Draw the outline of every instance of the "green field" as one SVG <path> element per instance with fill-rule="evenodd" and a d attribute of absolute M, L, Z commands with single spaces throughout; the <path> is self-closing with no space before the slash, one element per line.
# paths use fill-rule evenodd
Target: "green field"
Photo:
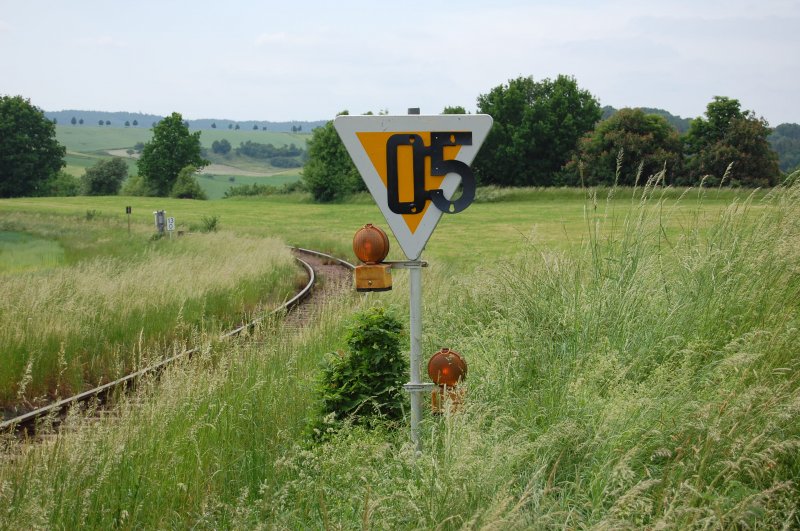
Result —
<path fill-rule="evenodd" d="M 128 149 L 140 142 L 144 143 L 150 140 L 152 133 L 150 127 L 117 127 L 84 125 L 80 126 L 64 125 L 56 125 L 56 131 L 57 139 L 71 151 L 88 153 L 116 149 Z M 310 135 L 309 133 L 281 133 L 265 131 L 215 129 L 217 130 L 203 130 L 200 137 L 202 146 L 210 149 L 213 141 L 226 139 L 235 147 L 244 142 L 250 141 L 264 144 L 271 143 L 276 146 L 286 145 L 293 142 L 298 146 L 303 146 Z"/>
<path fill-rule="evenodd" d="M 589 191 L 576 189 L 479 190 L 478 203 L 457 216 L 444 216 L 432 236 L 424 256 L 427 260 L 443 262 L 452 267 L 472 266 L 512 256 L 531 245 L 547 249 L 578 248 L 587 242 L 589 223 L 612 216 L 623 216 L 638 204 L 630 189 L 617 190 L 612 198 L 606 198 L 608 190 Z M 307 195 L 274 196 L 265 198 L 235 198 L 218 201 L 195 201 L 145 197 L 20 198 L 0 202 L 0 212 L 18 211 L 80 215 L 88 209 L 96 210 L 106 216 L 123 219 L 126 205 L 133 208 L 132 222 L 143 228 L 153 227 L 153 210 L 164 210 L 176 218 L 179 230 L 197 225 L 204 216 L 217 216 L 224 228 L 249 235 L 278 237 L 293 245 L 321 247 L 352 259 L 351 243 L 354 232 L 368 222 L 388 228 L 369 194 L 362 194 L 343 204 L 314 204 Z M 667 234 L 680 232 L 689 222 L 710 223 L 730 202 L 746 200 L 753 192 L 757 200 L 766 194 L 762 191 L 712 189 L 701 193 L 679 189 L 663 190 L 664 202 L 658 206 L 664 216 L 669 216 L 672 224 L 665 228 Z M 404 259 L 390 233 L 391 246 L 390 259 Z M 200 178 L 208 186 L 210 179 Z"/>
<path fill-rule="evenodd" d="M 35 270 L 54 267 L 64 262 L 64 248 L 57 242 L 49 239 L 39 238 L 20 232 L 0 231 L 0 274 Z"/>
<path fill-rule="evenodd" d="M 232 154 L 225 156 L 210 153 L 212 143 L 216 140 L 227 139 L 234 148 L 247 141 L 278 146 L 292 144 L 304 148 L 310 133 L 281 133 L 265 131 L 220 129 L 216 130 L 203 130 L 200 137 L 202 146 L 210 151 L 207 156 L 212 163 L 225 165 L 231 168 L 206 173 L 204 178 L 197 179 L 211 200 L 221 198 L 229 187 L 241 184 L 265 184 L 277 186 L 300 179 L 300 169 L 275 168 L 266 161 Z M 57 140 L 67 147 L 66 171 L 77 177 L 82 176 L 86 169 L 101 160 L 111 158 L 109 151 L 131 149 L 138 143 L 147 143 L 153 135 L 149 127 L 117 127 L 56 125 Z M 129 167 L 129 175 L 137 173 L 135 158 L 123 157 Z"/>
<path fill-rule="evenodd" d="M 408 275 L 396 271 L 393 291 L 334 299 L 298 332 L 264 328 L 252 342 L 208 346 L 203 355 L 171 369 L 118 401 L 111 416 L 71 413 L 57 438 L 29 445 L 7 440 L 8 459 L 0 460 L 0 528 L 75 528 L 476 529 L 596 528 L 603 529 L 792 529 L 800 526 L 800 357 L 800 188 L 769 191 L 705 190 L 480 190 L 475 204 L 461 214 L 444 217 L 425 250 L 423 349 L 428 354 L 446 346 L 461 352 L 469 364 L 464 409 L 441 416 L 423 414 L 421 454 L 409 444 L 406 426 L 346 427 L 321 444 L 308 439 L 306 429 L 315 408 L 315 383 L 324 353 L 338 351 L 355 310 L 379 304 L 408 315 Z M 88 210 L 96 211 L 108 230 L 99 240 L 112 242 L 124 236 L 124 206 L 132 204 L 135 233 L 152 232 L 152 211 L 159 208 L 176 217 L 179 228 L 201 226 L 203 216 L 216 215 L 228 236 L 208 243 L 220 254 L 234 253 L 236 237 L 258 241 L 267 237 L 350 256 L 351 234 L 366 222 L 382 224 L 378 210 L 365 195 L 345 204 L 317 205 L 300 195 L 202 202 L 147 198 L 12 199 L 0 201 L 0 221 L 35 224 L 38 219 L 61 220 L 60 225 L 82 227 Z"/>

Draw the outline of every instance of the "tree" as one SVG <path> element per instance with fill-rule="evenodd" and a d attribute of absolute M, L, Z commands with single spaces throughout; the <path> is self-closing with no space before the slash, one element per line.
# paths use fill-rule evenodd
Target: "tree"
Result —
<path fill-rule="evenodd" d="M 229 123 L 228 127 L 229 129 L 233 129 L 233 124 L 231 123 Z"/>
<path fill-rule="evenodd" d="M 175 112 L 168 117 L 160 121 L 153 129 L 153 138 L 145 144 L 138 165 L 139 173 L 144 180 L 151 194 L 158 196 L 167 196 L 172 189 L 180 171 L 190 164 L 200 169 L 209 163 L 201 157 L 200 131 L 190 133 L 179 113 Z"/>
<path fill-rule="evenodd" d="M 661 116 L 667 120 L 667 122 L 681 134 L 688 132 L 691 120 L 690 118 L 684 118 L 674 115 L 667 111 L 659 108 L 639 107 L 645 114 L 653 114 Z M 601 109 L 601 120 L 605 120 L 609 118 L 618 111 L 615 108 L 607 105 Z"/>
<path fill-rule="evenodd" d="M 99 126 L 103 126 L 104 125 L 104 121 L 103 120 L 99 120 L 98 123 Z"/>
<path fill-rule="evenodd" d="M 778 155 L 780 169 L 785 172 L 791 172 L 796 169 L 800 168 L 800 125 L 795 123 L 785 123 L 777 126 L 769 137 L 768 140 Z"/>
<path fill-rule="evenodd" d="M 110 126 L 111 125 L 111 121 L 110 120 L 106 120 L 105 123 L 106 126 Z"/>
<path fill-rule="evenodd" d="M 494 88 L 487 94 L 478 96 L 478 112 L 489 114 L 494 118 L 494 124 L 473 165 L 476 176 L 481 184 L 495 184 L 503 186 L 534 186 L 551 185 L 556 181 L 558 173 L 567 162 L 581 137 L 593 128 L 601 114 L 599 103 L 588 91 L 579 88 L 574 78 L 560 75 L 554 80 L 546 79 L 536 83 L 532 77 L 521 77 Z"/>
<path fill-rule="evenodd" d="M 173 187 L 170 193 L 170 197 L 182 199 L 197 199 L 206 200 L 207 196 L 193 175 L 198 171 L 196 167 L 192 165 L 188 165 L 180 171 Z"/>
<path fill-rule="evenodd" d="M 216 127 L 216 123 L 212 123 L 211 126 L 212 129 L 216 129 L 217 125 Z"/>
<path fill-rule="evenodd" d="M 125 127 L 130 127 L 130 121 L 128 121 L 126 120 L 124 124 Z"/>
<path fill-rule="evenodd" d="M 640 163 L 644 179 L 656 173 L 666 166 L 669 177 L 675 177 L 681 169 L 682 155 L 682 142 L 678 133 L 662 115 L 646 114 L 643 110 L 626 108 L 618 111 L 608 119 L 598 123 L 594 130 L 586 135 L 580 141 L 578 151 L 568 164 L 565 172 L 569 177 L 565 184 L 610 185 L 616 182 L 617 160 L 618 155 L 622 149 L 622 156 L 618 184 L 623 185 L 634 185 Z"/>
<path fill-rule="evenodd" d="M 254 124 L 253 126 L 253 130 L 256 130 L 256 132 L 259 128 L 257 124 Z"/>
<path fill-rule="evenodd" d="M 212 152 L 224 155 L 231 151 L 231 146 L 230 142 L 226 139 L 222 139 L 218 141 L 216 140 L 212 142 Z"/>
<path fill-rule="evenodd" d="M 240 129 L 240 125 L 238 124 L 235 125 L 235 130 L 239 130 Z"/>
<path fill-rule="evenodd" d="M 87 168 L 81 180 L 83 194 L 93 196 L 117 195 L 119 193 L 122 183 L 128 177 L 128 166 L 121 158 L 115 157 L 109 160 L 101 160 L 91 167 Z"/>
<path fill-rule="evenodd" d="M 704 117 L 700 117 L 692 121 L 686 137 L 687 163 L 691 181 L 698 182 L 705 177 L 710 184 L 717 184 L 731 167 L 728 176 L 732 185 L 741 186 L 772 186 L 776 183 L 780 174 L 777 155 L 771 148 L 767 139 L 770 134 L 767 122 L 762 118 L 757 118 L 752 111 L 742 111 L 738 100 L 725 97 L 715 96 L 713 101 L 709 103 Z"/>
<path fill-rule="evenodd" d="M 80 119 L 79 119 L 78 123 L 81 125 L 85 124 L 84 123 L 84 119 L 82 118 Z"/>
<path fill-rule="evenodd" d="M 71 119 L 71 122 L 70 122 L 73 126 L 77 124 L 77 118 L 73 116 Z"/>
<path fill-rule="evenodd" d="M 447 106 L 443 109 L 442 114 L 467 114 L 467 113 L 466 109 L 462 106 Z"/>
<path fill-rule="evenodd" d="M 81 183 L 79 179 L 68 173 L 62 170 L 58 172 L 50 179 L 45 183 L 41 191 L 41 196 L 54 197 L 70 197 L 79 195 L 81 190 Z"/>
<path fill-rule="evenodd" d="M 333 126 L 333 122 L 329 121 L 324 126 L 314 129 L 311 137 L 308 141 L 308 154 L 309 158 L 302 173 L 303 180 L 315 200 L 319 202 L 329 202 L 341 199 L 366 188 L 345 147 Z M 339 114 L 349 114 L 345 111 Z"/>
<path fill-rule="evenodd" d="M 138 120 L 134 119 L 132 122 L 132 124 L 134 127 L 138 126 Z"/>
<path fill-rule="evenodd" d="M 147 196 L 149 192 L 147 185 L 142 177 L 138 174 L 130 177 L 124 183 L 120 194 L 127 196 Z"/>
<path fill-rule="evenodd" d="M 12 197 L 42 195 L 45 191 L 44 187 L 65 165 L 63 159 L 67 150 L 56 139 L 55 125 L 45 117 L 44 112 L 20 96 L 0 96 L 0 197 Z"/>

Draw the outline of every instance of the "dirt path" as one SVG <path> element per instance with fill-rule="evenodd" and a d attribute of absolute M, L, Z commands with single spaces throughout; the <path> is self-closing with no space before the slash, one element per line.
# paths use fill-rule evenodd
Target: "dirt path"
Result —
<path fill-rule="evenodd" d="M 202 174 L 230 175 L 239 176 L 262 177 L 267 177 L 278 173 L 272 173 L 262 172 L 243 170 L 232 166 L 221 164 L 212 163 L 204 167 L 200 172 Z"/>
<path fill-rule="evenodd" d="M 309 264 L 314 270 L 317 277 L 317 282 L 309 297 L 287 314 L 283 323 L 283 327 L 288 330 L 300 330 L 319 315 L 329 303 L 335 303 L 354 291 L 351 271 L 328 259 L 315 255 L 296 250 L 293 254 Z"/>

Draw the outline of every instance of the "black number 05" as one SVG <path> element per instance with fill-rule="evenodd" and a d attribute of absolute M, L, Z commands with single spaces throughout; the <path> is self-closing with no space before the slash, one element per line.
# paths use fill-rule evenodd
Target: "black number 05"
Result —
<path fill-rule="evenodd" d="M 427 200 L 431 200 L 436 207 L 443 212 L 451 214 L 459 213 L 468 207 L 475 198 L 475 181 L 473 173 L 467 164 L 458 160 L 444 159 L 444 148 L 450 146 L 472 145 L 472 132 L 431 132 L 431 146 L 425 146 L 421 136 L 414 134 L 395 134 L 387 140 L 387 188 L 389 209 L 396 214 L 412 214 L 421 213 Z M 425 157 L 431 157 L 431 176 L 443 176 L 449 173 L 457 174 L 461 177 L 462 195 L 455 201 L 445 199 L 443 189 L 425 190 Z M 409 201 L 400 201 L 399 192 L 398 149 L 402 146 L 411 146 L 413 156 L 413 199 Z"/>

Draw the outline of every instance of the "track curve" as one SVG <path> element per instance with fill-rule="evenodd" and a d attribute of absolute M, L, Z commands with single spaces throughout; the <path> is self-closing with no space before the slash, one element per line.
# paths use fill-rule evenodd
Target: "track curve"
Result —
<path fill-rule="evenodd" d="M 275 309 L 243 325 L 222 334 L 219 339 L 230 339 L 252 329 L 269 317 L 286 312 L 286 325 L 292 327 L 301 325 L 310 313 L 297 311 L 314 296 L 320 294 L 324 297 L 329 296 L 331 291 L 339 291 L 345 285 L 344 278 L 348 281 L 354 266 L 348 262 L 325 253 L 304 248 L 290 247 L 296 259 L 306 271 L 308 278 L 306 285 L 290 299 Z M 104 400 L 113 391 L 118 388 L 132 387 L 142 376 L 159 372 L 169 365 L 180 359 L 191 356 L 198 351 L 198 346 L 165 359 L 155 364 L 113 381 L 12 418 L 0 423 L 0 432 L 34 432 L 37 420 L 47 417 L 61 417 L 70 406 L 94 399 Z M 325 278 L 324 286 L 329 289 L 316 291 L 319 277 Z"/>

